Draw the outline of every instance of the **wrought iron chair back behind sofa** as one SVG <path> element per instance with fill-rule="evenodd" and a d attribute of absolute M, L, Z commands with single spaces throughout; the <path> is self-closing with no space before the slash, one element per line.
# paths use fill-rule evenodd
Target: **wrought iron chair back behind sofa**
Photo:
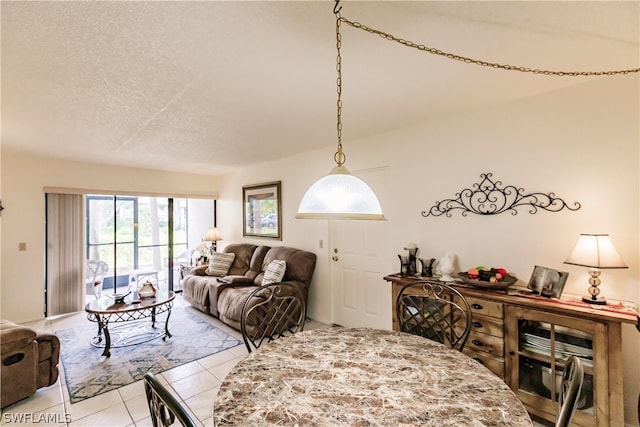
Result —
<path fill-rule="evenodd" d="M 248 296 L 243 305 L 241 317 L 241 330 L 247 350 L 251 352 L 262 344 L 293 333 L 303 330 L 306 316 L 306 306 L 302 292 L 296 286 L 286 283 L 274 283 L 259 287 Z"/>

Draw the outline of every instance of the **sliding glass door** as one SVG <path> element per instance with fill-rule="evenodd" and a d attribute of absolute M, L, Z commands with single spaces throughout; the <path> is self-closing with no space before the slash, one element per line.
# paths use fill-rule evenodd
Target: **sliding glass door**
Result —
<path fill-rule="evenodd" d="M 187 199 L 101 195 L 87 195 L 86 209 L 87 258 L 105 261 L 109 266 L 109 270 L 104 280 L 104 289 L 108 292 L 126 292 L 129 285 L 129 273 L 134 270 L 157 271 L 158 285 L 173 290 L 179 290 L 179 266 L 173 261 L 176 256 L 187 250 Z"/>

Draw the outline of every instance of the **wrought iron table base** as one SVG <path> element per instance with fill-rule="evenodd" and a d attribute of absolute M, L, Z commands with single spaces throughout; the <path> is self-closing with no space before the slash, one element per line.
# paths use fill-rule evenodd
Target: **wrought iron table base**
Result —
<path fill-rule="evenodd" d="M 157 305 L 145 307 L 137 307 L 131 310 L 104 312 L 93 312 L 88 314 L 88 320 L 98 323 L 98 330 L 97 335 L 90 340 L 91 344 L 96 347 L 104 347 L 102 355 L 106 357 L 111 357 L 110 349 L 143 343 L 162 336 L 164 341 L 167 337 L 172 337 L 168 327 L 174 297 Z M 167 316 L 165 320 L 164 331 L 141 331 L 139 327 L 130 331 L 126 331 L 127 327 L 126 323 L 151 318 L 151 329 L 155 329 L 156 315 L 167 312 Z M 109 327 L 109 323 L 122 323 L 124 324 L 116 328 L 118 332 L 118 338 L 113 344 Z"/>
<path fill-rule="evenodd" d="M 165 339 L 173 337 L 168 328 L 168 324 L 170 315 L 170 308 L 164 323 L 164 330 L 156 329 L 155 322 L 155 316 L 152 317 L 150 328 L 147 328 L 148 322 L 143 325 L 136 320 L 134 325 L 126 324 L 118 325 L 109 329 L 108 325 L 108 321 L 104 321 L 96 314 L 98 326 L 98 333 L 90 341 L 91 345 L 95 347 L 104 348 L 103 356 L 110 357 L 110 349 L 123 347 L 140 344 L 159 338 Z"/>

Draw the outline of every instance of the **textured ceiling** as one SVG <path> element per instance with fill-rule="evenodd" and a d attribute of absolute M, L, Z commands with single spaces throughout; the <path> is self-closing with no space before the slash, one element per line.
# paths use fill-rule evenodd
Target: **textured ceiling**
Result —
<path fill-rule="evenodd" d="M 335 32 L 332 1 L 238 1 L 170 2 L 166 1 L 62 2 L 5 1 L 1 2 L 2 146 L 54 157 L 148 168 L 218 174 L 238 167 L 335 144 Z M 527 67 L 566 70 L 591 70 L 633 68 L 640 66 L 640 3 L 603 1 L 459 2 L 345 1 L 342 16 L 427 46 L 478 59 Z M 584 82 L 591 78 L 551 77 L 490 69 L 445 59 L 399 45 L 343 24 L 343 140 L 347 149 L 348 141 L 434 118 L 503 103 Z"/>

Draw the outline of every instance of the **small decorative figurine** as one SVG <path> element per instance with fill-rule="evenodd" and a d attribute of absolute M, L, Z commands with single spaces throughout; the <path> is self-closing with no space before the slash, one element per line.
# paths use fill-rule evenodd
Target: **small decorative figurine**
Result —
<path fill-rule="evenodd" d="M 453 257 L 448 252 L 439 260 L 439 271 L 441 275 L 440 280 L 445 282 L 449 281 L 453 281 L 455 279 L 451 275 L 454 271 L 453 261 Z"/>

